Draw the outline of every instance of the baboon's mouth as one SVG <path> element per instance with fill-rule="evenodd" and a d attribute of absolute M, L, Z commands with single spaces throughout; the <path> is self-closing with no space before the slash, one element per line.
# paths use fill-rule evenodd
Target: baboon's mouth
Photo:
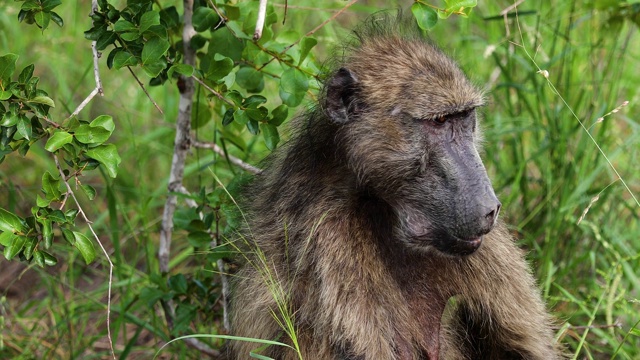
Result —
<path fill-rule="evenodd" d="M 467 255 L 471 254 L 477 250 L 480 246 L 484 237 L 482 236 L 476 238 L 466 239 L 452 238 L 450 243 L 449 243 L 445 252 L 455 255 Z"/>

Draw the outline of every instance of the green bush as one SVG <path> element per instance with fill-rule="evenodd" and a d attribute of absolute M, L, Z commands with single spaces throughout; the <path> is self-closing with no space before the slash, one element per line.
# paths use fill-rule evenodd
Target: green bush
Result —
<path fill-rule="evenodd" d="M 229 195 L 263 157 L 287 138 L 286 121 L 314 101 L 323 60 L 339 38 L 368 14 L 397 4 L 380 1 L 361 3 L 307 0 L 285 6 L 269 1 L 261 40 L 253 41 L 258 1 L 195 1 L 191 47 L 197 49 L 193 60 L 182 49 L 183 2 L 138 0 L 100 2 L 90 18 L 88 2 L 26 0 L 0 4 L 0 194 L 0 243 L 5 259 L 0 260 L 0 324 L 0 358 L 110 358 L 106 327 L 108 291 L 111 287 L 110 328 L 118 358 L 150 357 L 168 340 L 184 334 L 225 335 L 223 309 L 225 284 L 219 273 L 233 272 L 233 265 L 223 261 L 232 251 L 225 237 L 234 224 L 235 205 Z M 640 125 L 637 118 L 640 76 L 635 59 L 640 58 L 640 3 L 603 0 L 524 2 L 515 10 L 507 0 L 474 4 L 470 1 L 404 1 L 433 40 L 458 59 L 473 81 L 486 88 L 490 105 L 484 110 L 485 161 L 511 227 L 526 249 L 543 292 L 558 320 L 558 336 L 573 358 L 637 359 L 640 355 L 640 220 Z M 169 187 L 176 125 L 195 137 L 184 167 L 183 187 Z M 96 96 L 77 115 L 74 110 L 95 88 L 91 41 L 102 54 L 99 67 L 105 97 Z M 179 340 L 162 349 L 161 355 L 173 358 L 198 358 L 199 351 Z M 180 96 L 194 77 L 193 112 L 180 123 Z M 159 243 L 167 233 L 174 236 L 168 257 L 158 259 Z M 163 214 L 172 197 L 177 205 L 168 232 Z M 222 345 L 223 337 L 199 339 L 214 351 Z M 94 238 L 84 214 L 97 234 Z M 108 283 L 112 261 L 113 281 Z M 76 193 L 78 204 L 67 194 Z"/>

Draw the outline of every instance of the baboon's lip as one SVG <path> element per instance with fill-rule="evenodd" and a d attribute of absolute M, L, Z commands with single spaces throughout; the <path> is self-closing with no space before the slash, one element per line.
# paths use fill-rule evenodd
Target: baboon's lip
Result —
<path fill-rule="evenodd" d="M 472 253 L 476 251 L 480 246 L 484 237 L 482 236 L 474 238 L 466 239 L 454 238 L 455 244 L 451 245 L 451 249 L 458 254 L 463 255 L 467 255 Z"/>

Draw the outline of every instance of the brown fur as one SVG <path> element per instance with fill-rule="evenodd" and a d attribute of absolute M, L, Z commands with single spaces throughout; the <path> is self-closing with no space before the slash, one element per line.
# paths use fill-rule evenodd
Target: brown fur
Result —
<path fill-rule="evenodd" d="M 424 134 L 414 133 L 415 119 L 428 119 L 481 106 L 483 98 L 453 61 L 400 23 L 392 24 L 388 16 L 381 15 L 359 31 L 358 38 L 339 61 L 339 66 L 350 71 L 358 86 L 345 111 L 349 120 L 339 124 L 328 105 L 296 120 L 293 139 L 271 157 L 264 172 L 255 179 L 245 201 L 248 226 L 242 238 L 250 244 L 245 263 L 237 277 L 232 298 L 232 335 L 279 341 L 295 346 L 281 324 L 290 316 L 303 360 L 355 359 L 557 359 L 549 317 L 521 252 L 500 222 L 483 238 L 481 247 L 470 255 L 450 256 L 405 235 L 412 222 L 411 198 L 422 195 L 408 180 L 421 168 L 428 169 L 438 157 L 423 142 Z M 260 344 L 232 340 L 230 358 L 246 359 Z M 260 352 L 276 359 L 299 359 L 291 348 L 271 346 Z M 445 320 L 442 314 L 453 297 L 454 306 L 450 302 Z M 332 84 L 323 99 L 330 99 Z"/>

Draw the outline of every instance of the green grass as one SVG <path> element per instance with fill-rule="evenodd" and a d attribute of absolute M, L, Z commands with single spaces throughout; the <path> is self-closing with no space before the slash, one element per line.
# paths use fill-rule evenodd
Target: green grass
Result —
<path fill-rule="evenodd" d="M 488 89 L 489 106 L 484 110 L 485 150 L 483 156 L 509 223 L 526 250 L 546 299 L 559 320 L 558 335 L 572 357 L 582 359 L 640 359 L 640 207 L 632 197 L 640 195 L 640 101 L 638 64 L 640 45 L 637 26 L 630 22 L 609 22 L 606 10 L 593 10 L 587 1 L 524 2 L 518 9 L 536 11 L 508 20 L 508 35 L 503 19 L 485 20 L 513 3 L 506 1 L 484 1 L 468 19 L 454 18 L 441 22 L 430 36 L 458 60 L 474 82 Z M 116 122 L 116 143 L 123 161 L 115 182 L 97 172 L 82 180 L 98 188 L 98 200 L 82 203 L 115 264 L 111 325 L 119 358 L 151 358 L 170 337 L 161 308 L 147 306 L 156 289 L 164 291 L 157 263 L 158 235 L 173 144 L 173 124 L 177 115 L 178 92 L 175 85 L 148 89 L 165 113 L 160 115 L 126 70 L 113 72 L 101 67 L 106 97 L 95 99 L 81 115 L 88 120 L 100 114 L 111 114 Z M 108 264 L 103 260 L 86 267 L 79 254 L 60 244 L 53 249 L 61 262 L 51 269 L 29 268 L 0 259 L 0 358 L 109 359 L 105 325 Z M 66 27 L 51 26 L 45 33 L 17 21 L 17 3 L 7 2 L 0 5 L 0 53 L 20 53 L 19 68 L 35 62 L 42 89 L 47 89 L 57 104 L 53 117 L 63 119 L 94 88 L 89 44 L 81 35 L 90 25 L 87 2 L 64 1 L 60 11 Z M 184 231 L 175 232 L 172 251 L 172 274 L 186 274 L 188 291 L 182 311 L 198 311 L 194 321 L 186 326 L 197 334 L 222 334 L 217 269 L 205 256 L 195 255 Z M 9 157 L 0 167 L 0 206 L 26 215 L 37 194 L 42 170 L 56 171 L 51 157 L 35 148 L 26 158 Z M 204 151 L 194 151 L 186 170 L 186 185 L 191 189 L 217 189 L 215 175 L 226 185 L 238 171 Z M 373 10 L 396 5 L 379 1 L 359 4 L 315 34 L 321 45 L 314 49 L 315 58 L 322 59 L 338 37 Z M 333 12 L 291 8 L 280 31 L 292 29 L 303 34 L 331 16 Z M 194 359 L 202 356 L 178 340 L 163 348 L 158 358 Z M 261 139 L 255 140 L 248 154 L 232 149 L 233 153 L 254 164 L 268 152 Z M 294 5 L 316 8 L 340 8 L 345 2 L 307 1 Z M 201 137 L 211 138 L 212 128 L 203 128 Z M 628 105 L 596 122 L 626 101 Z M 208 342 L 215 347 L 223 343 L 213 338 Z M 537 70 L 548 70 L 548 80 Z"/>

